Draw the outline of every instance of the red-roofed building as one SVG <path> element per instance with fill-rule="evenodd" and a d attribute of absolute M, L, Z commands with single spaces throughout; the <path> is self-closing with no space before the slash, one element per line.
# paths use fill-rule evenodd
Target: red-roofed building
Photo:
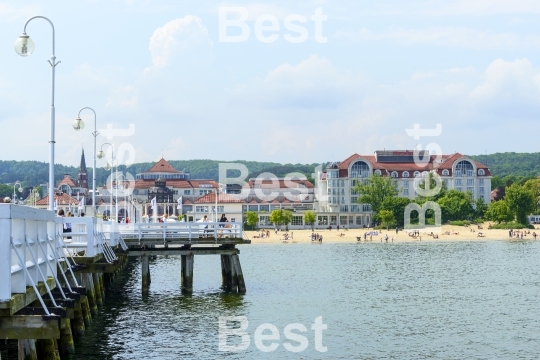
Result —
<path fill-rule="evenodd" d="M 482 198 L 486 204 L 490 202 L 491 176 L 490 170 L 486 166 L 458 153 L 440 156 L 432 155 L 427 151 L 399 150 L 391 151 L 377 151 L 372 155 L 365 155 L 353 154 L 342 162 L 330 164 L 327 169 L 317 174 L 317 187 L 318 212 L 339 213 L 335 216 L 331 215 L 322 221 L 328 221 L 328 225 L 346 225 L 350 227 L 371 224 L 371 212 L 369 204 L 357 204 L 358 195 L 351 191 L 358 180 L 365 178 L 372 174 L 391 177 L 396 180 L 400 196 L 407 197 L 413 200 L 417 195 L 414 185 L 414 179 L 425 177 L 430 172 L 437 173 L 448 188 L 471 193 L 475 199 Z"/>

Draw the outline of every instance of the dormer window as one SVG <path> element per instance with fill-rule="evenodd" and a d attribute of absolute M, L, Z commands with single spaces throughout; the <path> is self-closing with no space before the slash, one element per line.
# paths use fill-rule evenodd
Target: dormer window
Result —
<path fill-rule="evenodd" d="M 379 176 L 381 176 L 382 175 L 381 170 L 375 170 L 375 174 Z"/>
<path fill-rule="evenodd" d="M 391 174 L 392 179 L 393 178 L 397 178 L 398 177 L 398 173 L 395 171 L 394 170 Z"/>
<path fill-rule="evenodd" d="M 442 171 L 442 175 L 445 176 L 449 176 L 449 170 L 445 169 Z"/>
<path fill-rule="evenodd" d="M 404 171 L 402 174 L 403 179 L 404 178 L 408 178 L 409 176 L 409 172 L 408 171 Z"/>
<path fill-rule="evenodd" d="M 480 176 L 484 176 L 485 174 L 485 173 L 484 169 L 479 169 L 478 171 L 478 175 Z"/>
<path fill-rule="evenodd" d="M 414 176 L 415 178 L 420 177 L 420 172 L 419 171 L 415 171 L 414 174 Z"/>

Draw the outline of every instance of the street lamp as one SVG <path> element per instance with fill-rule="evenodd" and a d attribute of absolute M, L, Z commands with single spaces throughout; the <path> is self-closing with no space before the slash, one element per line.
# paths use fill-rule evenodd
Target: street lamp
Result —
<path fill-rule="evenodd" d="M 13 186 L 14 187 L 13 194 L 13 204 L 18 203 L 18 199 L 16 193 L 16 186 L 18 186 L 18 191 L 21 192 L 23 191 L 22 186 L 19 181 L 16 181 Z"/>
<path fill-rule="evenodd" d="M 49 200 L 48 209 L 54 211 L 54 190 L 55 186 L 54 175 L 54 162 L 55 140 L 55 108 L 54 104 L 55 86 L 55 68 L 60 62 L 56 62 L 55 51 L 55 32 L 53 23 L 48 18 L 41 16 L 36 16 L 29 19 L 24 25 L 23 32 L 16 41 L 14 47 L 17 54 L 24 57 L 31 55 L 34 50 L 34 44 L 30 37 L 26 33 L 27 24 L 34 19 L 39 18 L 48 21 L 52 28 L 52 54 L 49 61 L 52 69 L 52 86 L 51 88 L 52 92 L 50 116 L 50 138 L 49 145 L 50 143 L 49 162 Z"/>
<path fill-rule="evenodd" d="M 96 149 L 96 139 L 98 134 L 97 130 L 96 113 L 92 108 L 88 107 L 84 107 L 80 109 L 77 117 L 74 121 L 72 125 L 75 130 L 78 131 L 82 130 L 84 127 L 84 121 L 80 117 L 81 112 L 86 109 L 91 110 L 94 114 L 94 131 L 91 133 L 94 137 L 93 161 L 92 188 L 92 202 L 93 206 L 94 218 L 96 215 L 97 209 L 95 197 L 96 189 L 96 154 L 97 156 Z"/>
<path fill-rule="evenodd" d="M 112 161 L 110 166 L 108 160 L 106 164 L 104 167 L 105 170 L 111 170 L 111 187 L 109 192 L 110 194 L 110 205 L 111 203 L 110 215 L 112 218 L 112 169 L 114 164 L 112 162 L 113 160 L 117 161 L 115 157 L 114 156 L 114 146 L 110 143 L 105 143 L 101 145 L 100 150 L 97 154 L 97 158 L 102 159 L 106 156 L 103 150 L 103 146 L 108 145 L 111 147 L 111 158 L 107 159 Z M 118 161 L 117 164 L 118 166 Z"/>

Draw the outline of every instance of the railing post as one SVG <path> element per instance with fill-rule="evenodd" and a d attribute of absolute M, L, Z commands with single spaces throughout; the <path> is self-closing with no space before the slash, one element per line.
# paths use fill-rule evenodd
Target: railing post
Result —
<path fill-rule="evenodd" d="M 95 244 L 94 233 L 95 235 L 94 228 L 96 219 L 94 218 L 87 218 L 91 221 L 87 221 L 85 228 L 86 228 L 87 248 L 87 256 L 92 257 L 96 255 L 95 252 Z"/>
<path fill-rule="evenodd" d="M 12 252 L 10 239 L 12 231 L 11 226 L 11 222 L 9 218 L 5 218 L 4 209 L 0 209 L 0 301 L 7 301 L 11 299 L 11 267 L 12 263 L 11 254 Z M 3 205 L 0 207 L 9 209 L 9 205 Z"/>

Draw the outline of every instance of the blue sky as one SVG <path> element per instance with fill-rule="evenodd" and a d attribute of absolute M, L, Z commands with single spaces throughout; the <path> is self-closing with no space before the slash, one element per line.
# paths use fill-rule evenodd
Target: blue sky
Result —
<path fill-rule="evenodd" d="M 163 154 L 168 159 L 239 159 L 301 163 L 341 160 L 356 152 L 367 155 L 378 149 L 409 149 L 435 143 L 446 153 L 478 154 L 509 151 L 538 152 L 537 132 L 540 109 L 540 2 L 531 0 L 357 1 L 329 1 L 321 0 L 294 2 L 140 0 L 46 1 L 0 1 L 0 130 L 4 136 L 0 149 L 0 160 L 48 160 L 50 67 L 47 63 L 51 50 L 50 26 L 44 21 L 33 20 L 26 30 L 37 46 L 31 57 L 21 58 L 12 50 L 27 18 L 36 15 L 48 16 L 56 26 L 57 84 L 56 107 L 57 163 L 77 164 L 81 146 L 92 156 L 91 113 L 82 116 L 88 127 L 77 133 L 70 126 L 79 109 L 89 105 L 98 113 L 98 128 L 135 126 L 134 136 L 113 138 L 116 147 L 133 148 L 136 162 L 157 160 Z M 219 7 L 246 7 L 251 35 L 244 43 L 219 42 Z M 272 43 L 259 42 L 254 33 L 255 21 L 262 15 L 273 15 L 280 23 L 279 39 Z M 296 44 L 285 41 L 284 19 L 295 14 L 306 16 L 307 41 Z M 428 129 L 442 123 L 443 131 L 439 137 L 414 139 L 405 132 L 417 122 Z M 315 25 L 311 17 L 319 7 L 328 19 L 321 25 L 326 44 L 315 40 Z M 97 143 L 108 141 L 101 135 Z M 234 36 L 239 29 L 229 29 Z"/>

